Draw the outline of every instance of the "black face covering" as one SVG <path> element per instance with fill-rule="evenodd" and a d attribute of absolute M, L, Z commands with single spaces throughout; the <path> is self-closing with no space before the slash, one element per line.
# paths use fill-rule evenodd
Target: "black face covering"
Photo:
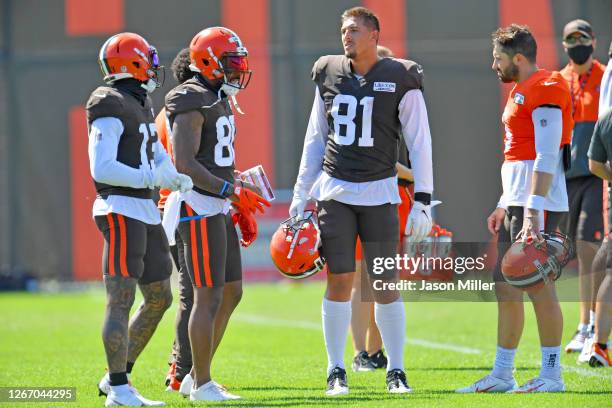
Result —
<path fill-rule="evenodd" d="M 127 78 L 115 82 L 114 85 L 118 88 L 132 95 L 144 106 L 146 100 L 147 94 L 146 90 L 141 86 L 143 83 L 133 78 Z"/>
<path fill-rule="evenodd" d="M 578 45 L 567 49 L 567 53 L 569 57 L 575 64 L 580 65 L 584 64 L 589 58 L 593 52 L 593 45 L 588 46 L 584 45 Z"/>

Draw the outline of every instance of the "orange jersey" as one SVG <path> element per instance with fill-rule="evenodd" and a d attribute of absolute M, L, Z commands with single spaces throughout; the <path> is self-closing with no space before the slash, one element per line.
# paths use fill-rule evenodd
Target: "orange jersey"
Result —
<path fill-rule="evenodd" d="M 166 113 L 165 108 L 162 108 L 158 114 L 155 120 L 156 129 L 160 143 L 162 144 L 172 159 L 172 146 L 168 139 L 168 133 Z M 163 210 L 166 200 L 169 195 L 171 191 L 167 189 L 160 189 L 159 194 L 160 198 L 158 202 L 158 208 Z"/>
<path fill-rule="evenodd" d="M 504 157 L 506 161 L 514 161 L 535 160 L 536 156 L 534 128 L 532 118 L 532 112 L 537 108 L 544 105 L 552 105 L 560 107 L 562 111 L 563 125 L 561 146 L 571 143 L 571 137 L 573 125 L 571 99 L 568 85 L 559 72 L 540 69 L 526 80 L 515 85 L 509 95 L 502 118 L 505 128 L 504 147 Z"/>
<path fill-rule="evenodd" d="M 567 82 L 570 89 L 573 109 L 573 118 L 575 122 L 596 122 L 598 118 L 598 110 L 600 91 L 600 86 L 606 66 L 594 59 L 592 65 L 590 74 L 579 75 L 572 70 L 570 64 L 566 65 L 560 72 Z"/>

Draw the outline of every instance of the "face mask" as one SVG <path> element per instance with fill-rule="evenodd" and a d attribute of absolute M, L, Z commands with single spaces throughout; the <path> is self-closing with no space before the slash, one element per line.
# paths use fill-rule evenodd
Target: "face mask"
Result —
<path fill-rule="evenodd" d="M 593 45 L 588 46 L 584 45 L 579 45 L 574 47 L 567 49 L 567 53 L 569 57 L 575 64 L 580 65 L 584 64 L 589 58 L 593 52 Z"/>
<path fill-rule="evenodd" d="M 148 82 L 141 83 L 141 87 L 145 89 L 148 94 L 152 93 L 157 87 L 157 82 L 153 79 L 152 78 L 147 81 Z"/>

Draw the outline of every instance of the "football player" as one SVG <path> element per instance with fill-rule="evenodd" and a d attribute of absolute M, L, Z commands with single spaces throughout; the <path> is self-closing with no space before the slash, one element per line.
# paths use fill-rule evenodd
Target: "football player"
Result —
<path fill-rule="evenodd" d="M 358 239 L 356 251 L 356 270 L 351 297 L 351 332 L 353 341 L 354 355 L 352 366 L 353 371 L 358 372 L 371 371 L 387 367 L 387 359 L 382 349 L 382 339 L 374 318 L 374 302 L 367 299 L 373 299 L 368 285 L 362 285 L 361 273 L 365 270 L 361 244 Z M 396 165 L 398 176 L 398 188 L 401 200 L 398 211 L 401 238 L 403 236 L 412 201 L 409 190 L 409 186 L 414 181 L 412 172 L 409 167 L 407 149 L 404 141 L 399 140 L 399 159 Z M 394 57 L 392 50 L 379 44 L 376 49 L 380 58 Z M 367 294 L 362 292 L 368 290 Z"/>
<path fill-rule="evenodd" d="M 563 163 L 563 147 L 570 143 L 572 130 L 571 99 L 568 87 L 560 73 L 539 69 L 536 64 L 536 41 L 527 27 L 513 24 L 493 32 L 493 69 L 503 83 L 516 83 L 508 97 L 502 118 L 505 127 L 504 150 L 505 159 L 501 170 L 503 194 L 496 208 L 487 219 L 489 231 L 497 235 L 499 255 L 494 276 L 498 308 L 498 328 L 497 351 L 492 372 L 470 386 L 458 389 L 458 393 L 493 392 L 559 392 L 565 390 L 560 367 L 560 349 L 563 319 L 553 282 L 527 291 L 536 314 L 541 346 L 542 364 L 539 376 L 519 388 L 513 374 L 514 360 L 524 324 L 523 291 L 504 282 L 500 263 L 510 243 L 518 239 L 540 244 L 543 240 L 540 230 L 554 231 L 559 224 L 561 217 L 568 209 Z"/>
<path fill-rule="evenodd" d="M 600 282 L 591 271 L 593 260 L 604 234 L 602 198 L 603 194 L 603 184 L 601 179 L 593 175 L 589 170 L 587 153 L 598 113 L 598 105 L 600 93 L 600 86 L 605 66 L 593 58 L 592 54 L 596 46 L 596 39 L 591 26 L 588 22 L 580 19 L 569 22 L 563 29 L 563 46 L 569 58 L 568 64 L 560 71 L 570 87 L 573 118 L 575 122 L 571 144 L 571 166 L 566 172 L 566 179 L 570 211 L 561 224 L 561 229 L 575 241 L 578 263 L 580 287 L 580 322 L 573 338 L 565 347 L 565 352 L 579 352 L 584 348 L 585 352 L 580 355 L 581 362 L 586 362 L 591 347 L 594 322 L 594 297 Z"/>
<path fill-rule="evenodd" d="M 176 317 L 176 334 L 172 349 L 172 358 L 166 379 L 167 391 L 178 391 L 182 380 L 191 371 L 191 352 L 187 328 L 193 302 L 193 291 L 189 276 L 186 271 L 180 271 L 180 266 L 178 260 L 178 248 L 182 248 L 182 242 L 179 235 L 175 234 L 175 245 L 171 245 L 170 249 L 174 263 L 179 271 L 178 291 L 179 295 L 179 304 Z M 189 68 L 190 63 L 189 48 L 183 48 L 176 56 L 171 65 L 172 74 L 179 84 L 191 79 L 196 73 Z M 160 142 L 172 158 L 172 146 L 169 141 L 166 109 L 162 108 L 155 120 L 156 127 Z M 167 189 L 161 189 L 159 193 L 158 209 L 163 213 L 165 203 L 171 191 Z"/>
<path fill-rule="evenodd" d="M 194 77 L 177 86 L 166 95 L 165 105 L 172 136 L 172 148 L 177 169 L 191 176 L 194 182 L 194 190 L 187 193 L 172 193 L 165 204 L 164 223 L 168 236 L 172 238 L 177 227 L 183 247 L 179 252 L 180 268 L 189 274 L 193 288 L 194 298 L 188 328 L 193 364 L 190 381 L 185 376 L 180 392 L 189 392 L 190 400 L 227 400 L 240 398 L 229 393 L 211 378 L 210 368 L 213 354 L 222 337 L 230 316 L 240 300 L 242 293 L 242 275 L 239 242 L 232 218 L 228 213 L 231 202 L 244 213 L 253 212 L 257 209 L 263 212 L 263 205 L 270 204 L 257 194 L 255 186 L 234 179 L 234 141 L 236 130 L 230 99 L 235 105 L 235 95 L 247 86 L 251 75 L 248 65 L 248 53 L 237 34 L 227 28 L 215 27 L 205 29 L 195 35 L 190 44 L 190 68 L 196 73 Z M 193 383 L 191 389 L 182 386 Z"/>
<path fill-rule="evenodd" d="M 97 197 L 93 206 L 93 215 L 97 226 L 104 236 L 103 271 L 107 300 L 102 336 L 108 365 L 108 372 L 99 383 L 100 392 L 107 395 L 105 406 L 158 406 L 164 403 L 143 398 L 127 381 L 136 360 L 150 339 L 165 311 L 171 304 L 172 298 L 169 281 L 171 266 L 168 244 L 153 198 L 153 189 L 157 187 L 185 191 L 191 189 L 191 178 L 178 173 L 157 138 L 153 111 L 149 94 L 161 85 L 158 81 L 159 62 L 156 50 L 140 35 L 132 33 L 120 33 L 109 38 L 99 51 L 99 63 L 107 85 L 99 87 L 93 91 L 87 103 L 90 169 L 97 192 Z M 128 324 L 129 314 L 138 284 L 145 299 Z"/>
<path fill-rule="evenodd" d="M 305 138 L 303 154 L 290 208 L 291 217 L 302 217 L 309 197 L 316 200 L 322 244 L 321 252 L 328 265 L 327 287 L 322 306 L 322 322 L 328 359 L 326 396 L 344 395 L 349 392 L 343 356 L 351 317 L 351 293 L 355 264 L 355 248 L 357 236 L 361 238 L 367 265 L 371 266 L 376 257 L 395 257 L 399 234 L 397 206 L 400 201 L 397 186 L 398 129 L 400 129 L 410 152 L 415 180 L 415 203 L 409 217 L 408 229 L 413 241 L 421 241 L 431 230 L 430 200 L 433 189 L 431 139 L 422 88 L 423 79 L 421 66 L 412 61 L 378 57 L 377 48 L 380 26 L 375 14 L 362 6 L 345 10 L 341 18 L 341 38 L 345 54 L 323 56 L 313 65 L 312 78 L 316 85 L 313 106 Z M 403 354 L 405 330 L 405 310 L 398 291 L 375 291 L 375 319 L 388 355 L 386 383 L 390 393 L 410 393 L 404 370 Z M 388 283 L 397 280 L 397 270 L 392 268 L 375 277 Z"/>
<path fill-rule="evenodd" d="M 591 366 L 612 366 L 612 361 L 609 356 L 608 343 L 612 322 L 612 246 L 608 233 L 601 246 L 593 263 L 593 271 L 605 270 L 605 277 L 600 286 L 597 295 L 595 331 L 588 361 Z M 610 58 L 602 80 L 599 107 L 600 114 L 592 137 L 588 154 L 589 158 L 589 167 L 592 173 L 608 182 L 612 181 L 612 172 L 609 167 L 612 160 L 612 42 L 609 53 Z M 612 224 L 610 220 L 612 214 L 608 209 L 608 230 Z M 602 267 L 598 267 L 598 260 L 601 260 Z M 610 195 L 610 188 L 607 194 Z"/>

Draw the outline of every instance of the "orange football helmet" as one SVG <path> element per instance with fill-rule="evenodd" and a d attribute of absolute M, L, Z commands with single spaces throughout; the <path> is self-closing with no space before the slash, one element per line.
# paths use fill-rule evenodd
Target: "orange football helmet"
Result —
<path fill-rule="evenodd" d="M 190 69 L 201 74 L 205 78 L 212 81 L 221 79 L 224 84 L 238 90 L 246 88 L 250 81 L 252 72 L 249 68 L 248 61 L 248 51 L 236 33 L 224 27 L 211 27 L 203 30 L 196 34 L 190 44 L 190 56 L 191 62 Z"/>
<path fill-rule="evenodd" d="M 319 248 L 321 243 L 319 230 L 314 211 L 306 211 L 303 218 L 299 220 L 293 217 L 283 222 L 273 235 L 270 244 L 270 253 L 273 261 L 280 273 L 286 277 L 294 279 L 300 279 L 308 277 L 323 269 L 325 265 L 325 261 L 319 254 Z"/>
<path fill-rule="evenodd" d="M 163 73 L 163 68 L 159 63 L 159 58 L 156 48 L 152 46 L 141 36 L 134 33 L 125 32 L 111 36 L 102 46 L 99 53 L 99 63 L 104 77 L 104 81 L 108 83 L 127 78 L 133 78 L 144 83 L 153 88 L 161 86 L 163 82 L 159 77 L 160 70 Z"/>
<path fill-rule="evenodd" d="M 524 244 L 520 241 L 514 242 L 504 256 L 501 267 L 504 279 L 510 284 L 522 290 L 537 288 L 556 280 L 560 277 L 562 268 L 573 258 L 573 247 L 570 239 L 565 235 L 555 232 L 542 232 L 545 243 L 538 247 L 533 243 Z"/>

